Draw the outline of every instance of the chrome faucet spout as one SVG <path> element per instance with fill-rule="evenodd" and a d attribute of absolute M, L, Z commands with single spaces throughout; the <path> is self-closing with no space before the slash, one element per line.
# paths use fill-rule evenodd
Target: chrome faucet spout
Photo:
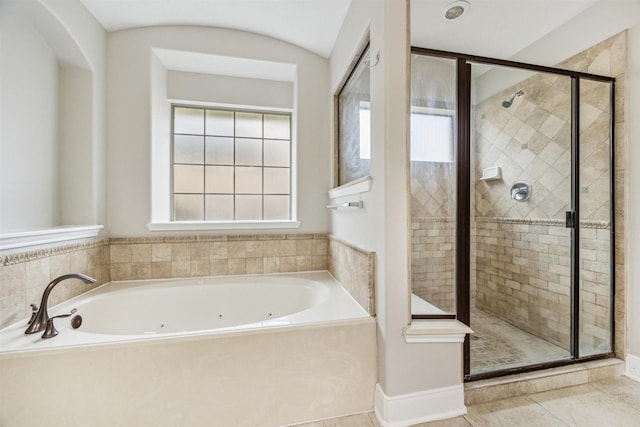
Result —
<path fill-rule="evenodd" d="M 87 284 L 96 283 L 95 279 L 85 275 L 76 273 L 73 273 L 60 276 L 51 281 L 44 291 L 39 309 L 33 318 L 25 332 L 25 334 L 33 334 L 45 330 L 45 329 L 50 318 L 48 314 L 48 298 L 53 288 L 59 283 L 68 279 L 79 279 Z"/>

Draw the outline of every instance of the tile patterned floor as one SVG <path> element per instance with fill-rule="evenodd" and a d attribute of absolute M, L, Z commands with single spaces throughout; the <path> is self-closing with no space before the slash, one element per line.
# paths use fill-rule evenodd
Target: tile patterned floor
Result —
<path fill-rule="evenodd" d="M 453 419 L 420 424 L 415 427 L 538 427 L 640 427 L 640 384 L 625 377 L 613 379 L 497 401 L 468 407 L 467 415 Z"/>
<path fill-rule="evenodd" d="M 481 310 L 474 308 L 471 312 L 471 328 L 475 331 L 471 338 L 471 373 L 477 373 L 495 370 L 501 368 L 508 368 L 562 359 L 570 356 L 569 352 L 545 340 L 523 331 Z"/>
<path fill-rule="evenodd" d="M 467 415 L 451 419 L 419 424 L 412 427 L 640 427 L 640 384 L 625 377 L 618 378 L 524 396 L 511 398 L 468 407 Z M 301 427 L 381 427 L 374 415 L 369 413 L 320 422 L 305 424 Z"/>

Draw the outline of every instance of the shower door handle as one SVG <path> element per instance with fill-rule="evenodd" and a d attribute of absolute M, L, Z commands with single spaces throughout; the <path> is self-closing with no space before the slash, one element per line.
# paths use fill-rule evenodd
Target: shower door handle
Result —
<path fill-rule="evenodd" d="M 565 227 L 568 228 L 575 228 L 576 224 L 575 223 L 575 211 L 566 211 L 565 214 L 566 214 L 565 219 Z"/>

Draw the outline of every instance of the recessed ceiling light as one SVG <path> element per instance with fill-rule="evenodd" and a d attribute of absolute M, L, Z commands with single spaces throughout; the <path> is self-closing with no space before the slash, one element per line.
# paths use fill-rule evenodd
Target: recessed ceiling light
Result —
<path fill-rule="evenodd" d="M 469 7 L 469 3 L 463 0 L 459 0 L 451 3 L 447 5 L 444 9 L 442 13 L 442 18 L 448 21 L 458 19 L 462 16 Z"/>

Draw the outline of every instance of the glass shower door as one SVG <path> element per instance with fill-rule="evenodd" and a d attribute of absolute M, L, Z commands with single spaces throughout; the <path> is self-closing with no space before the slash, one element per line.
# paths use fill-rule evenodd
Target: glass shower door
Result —
<path fill-rule="evenodd" d="M 612 84 L 607 82 L 580 79 L 580 149 L 579 184 L 580 188 L 579 203 L 580 224 L 579 233 L 579 320 L 579 341 L 578 356 L 583 357 L 612 352 L 613 294 L 612 289 L 613 277 L 612 246 L 611 200 L 613 194 L 610 158 L 612 154 L 611 146 Z"/>
<path fill-rule="evenodd" d="M 425 318 L 431 316 L 456 316 L 456 285 L 455 281 L 456 235 L 455 209 L 456 203 L 456 126 L 456 60 L 411 54 L 411 111 L 410 115 L 411 131 L 410 137 L 411 207 L 411 284 L 412 288 L 411 305 L 412 316 Z"/>
<path fill-rule="evenodd" d="M 475 332 L 470 339 L 470 374 L 474 375 L 546 363 L 571 358 L 573 341 L 572 326 L 572 229 L 566 226 L 567 212 L 572 212 L 572 82 L 570 77 L 505 67 L 472 64 L 471 197 L 471 276 L 470 291 L 471 327 Z"/>

